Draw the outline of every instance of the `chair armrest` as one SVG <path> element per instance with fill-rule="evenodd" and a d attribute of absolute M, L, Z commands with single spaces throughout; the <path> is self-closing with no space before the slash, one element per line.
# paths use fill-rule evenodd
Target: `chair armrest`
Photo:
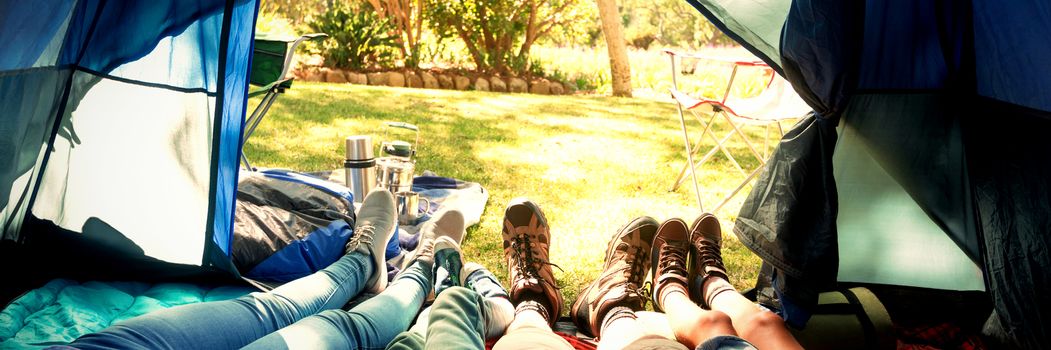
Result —
<path fill-rule="evenodd" d="M 286 54 L 282 70 L 281 77 L 287 76 L 287 71 L 290 67 L 292 59 L 294 56 L 296 48 L 304 41 L 311 40 L 328 37 L 328 35 L 324 33 L 314 33 L 310 34 L 306 34 L 301 36 L 292 43 Z"/>
<path fill-rule="evenodd" d="M 686 109 L 692 109 L 704 104 L 711 104 L 722 105 L 722 102 L 706 99 L 697 99 L 681 91 L 674 89 L 669 89 L 672 97 L 681 105 Z"/>
<path fill-rule="evenodd" d="M 286 82 L 293 80 L 295 78 L 287 78 L 283 79 L 277 80 L 266 85 L 260 87 L 248 93 L 248 97 L 254 97 L 268 92 L 278 87 Z"/>
<path fill-rule="evenodd" d="M 733 64 L 739 66 L 768 66 L 766 63 L 760 60 L 741 60 L 724 57 L 696 54 L 684 53 L 668 49 L 664 49 L 663 52 L 672 56 L 676 56 L 684 58 L 691 58 Z"/>

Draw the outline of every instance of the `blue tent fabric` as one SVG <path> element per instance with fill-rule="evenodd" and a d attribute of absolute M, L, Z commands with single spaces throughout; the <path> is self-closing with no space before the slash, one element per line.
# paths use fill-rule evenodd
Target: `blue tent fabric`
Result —
<path fill-rule="evenodd" d="M 999 321 L 1015 344 L 1027 348 L 1044 347 L 1051 339 L 1050 303 L 1039 294 L 1051 289 L 1051 252 L 1050 226 L 1051 192 L 1047 179 L 1051 171 L 1051 148 L 1045 140 L 1051 129 L 1051 66 L 1046 62 L 1051 55 L 1051 6 L 1045 1 L 933 1 L 873 0 L 858 2 L 799 0 L 784 8 L 785 0 L 744 2 L 687 0 L 735 39 L 782 72 L 816 113 L 786 134 L 742 208 L 735 230 L 741 240 L 776 270 L 772 275 L 789 298 L 809 305 L 808 294 L 835 284 L 836 234 L 837 196 L 829 159 L 836 141 L 834 128 L 843 113 L 860 113 L 851 123 L 876 160 L 923 210 L 982 271 Z M 784 18 L 778 57 L 769 57 L 770 40 L 753 38 L 757 28 L 768 28 L 770 23 L 749 23 L 756 17 L 739 15 L 749 9 L 782 9 L 788 12 L 768 14 L 768 20 Z"/>
<path fill-rule="evenodd" d="M 216 115 L 224 116 L 216 121 L 216 134 L 220 135 L 213 143 L 213 155 L 216 180 L 212 192 L 214 208 L 210 208 L 208 215 L 215 218 L 212 228 L 212 240 L 225 256 L 229 256 L 232 248 L 234 205 L 243 131 L 243 117 L 246 112 L 249 69 L 254 42 L 253 38 L 258 6 L 257 1 L 227 2 L 227 8 L 229 23 L 223 25 L 229 28 L 229 35 L 224 36 L 226 45 L 225 59 L 222 65 L 225 69 L 221 78 L 223 103 L 217 107 Z"/>
<path fill-rule="evenodd" d="M 229 258 L 241 132 L 247 95 L 247 80 L 258 1 L 254 0 L 167 0 L 146 2 L 131 0 L 57 0 L 40 2 L 0 1 L 0 44 L 5 47 L 0 59 L 0 110 L 10 111 L 0 116 L 0 163 L 9 165 L 0 170 L 0 237 L 25 244 L 34 233 L 22 229 L 29 220 L 48 230 L 76 232 L 103 239 L 111 236 L 140 247 L 144 255 L 172 263 L 211 266 L 232 270 Z M 164 184 L 153 191 L 167 207 L 163 210 L 142 204 L 148 200 L 143 184 L 124 181 L 150 178 Z M 92 205 L 101 189 L 115 189 L 102 205 Z M 108 169 L 113 176 L 98 175 Z M 136 161 L 146 165 L 132 169 Z"/>
<path fill-rule="evenodd" d="M 1051 110 L 1051 78 L 1051 66 L 1048 62 L 1051 52 L 1047 39 L 1051 30 L 1051 3 L 1039 0 L 1023 0 L 1006 2 L 985 0 L 972 0 L 974 23 L 973 27 L 974 56 L 977 79 L 977 94 L 1037 110 L 1047 111 Z"/>

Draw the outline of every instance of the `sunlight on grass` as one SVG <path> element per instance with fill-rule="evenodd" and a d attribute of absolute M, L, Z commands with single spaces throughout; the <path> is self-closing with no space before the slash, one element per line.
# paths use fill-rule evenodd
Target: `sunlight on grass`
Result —
<path fill-rule="evenodd" d="M 548 96 L 394 88 L 299 82 L 278 100 L 245 149 L 254 165 L 312 171 L 338 168 L 342 165 L 344 137 L 351 135 L 372 135 L 376 143 L 384 139 L 383 122 L 395 120 L 417 124 L 422 131 L 417 171 L 432 170 L 442 175 L 480 183 L 492 194 L 480 224 L 470 228 L 463 245 L 467 258 L 489 267 L 506 282 L 506 265 L 503 260 L 500 233 L 503 209 L 512 198 L 525 195 L 540 204 L 552 225 L 551 260 L 563 269 L 556 272 L 568 306 L 587 283 L 598 275 L 608 238 L 632 218 L 645 214 L 663 220 L 676 216 L 691 222 L 699 213 L 691 184 L 685 184 L 673 193 L 668 190 L 685 161 L 681 132 L 674 105 L 669 102 L 590 96 Z M 738 289 L 752 287 L 758 270 L 760 260 L 739 243 L 729 231 L 744 194 L 715 214 L 722 219 L 726 238 L 724 256 Z M 706 206 L 712 206 L 744 179 L 720 154 L 698 173 Z M 727 145 L 744 167 L 758 165 L 738 139 Z M 748 135 L 755 141 L 762 140 L 762 132 Z M 716 131 L 723 134 L 729 127 L 721 124 Z"/>

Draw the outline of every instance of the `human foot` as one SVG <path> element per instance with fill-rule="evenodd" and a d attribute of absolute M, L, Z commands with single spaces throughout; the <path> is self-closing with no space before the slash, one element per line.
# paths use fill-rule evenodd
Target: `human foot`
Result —
<path fill-rule="evenodd" d="M 396 220 L 394 200 L 390 192 L 383 190 L 375 190 L 366 195 L 358 212 L 352 237 L 345 245 L 345 252 L 358 252 L 370 255 L 373 259 L 374 269 L 366 284 L 365 291 L 372 293 L 381 293 L 387 286 L 387 273 L 385 252 L 387 243 L 394 233 Z"/>
<path fill-rule="evenodd" d="M 691 264 L 690 269 L 690 298 L 704 308 L 710 308 L 711 302 L 717 294 L 733 289 L 722 288 L 708 292 L 705 287 L 705 282 L 712 278 L 720 278 L 725 281 L 729 281 L 721 254 L 721 245 L 722 235 L 719 221 L 713 214 L 704 213 L 695 220 L 690 231 L 691 250 L 690 255 Z"/>
<path fill-rule="evenodd" d="M 652 296 L 655 310 L 660 311 L 664 309 L 664 298 L 670 291 L 677 290 L 686 295 L 688 280 L 688 272 L 687 257 L 690 251 L 690 233 L 685 222 L 680 219 L 675 218 L 666 221 L 659 226 L 653 241 L 651 260 L 653 269 Z"/>
<path fill-rule="evenodd" d="M 465 234 L 465 220 L 462 213 L 457 210 L 448 210 L 437 214 L 429 220 L 423 224 L 420 230 L 420 240 L 417 248 L 407 255 L 403 261 L 402 270 L 403 270 L 417 260 L 433 261 L 434 247 L 437 238 L 444 236 L 449 238 L 457 244 L 460 244 Z"/>
<path fill-rule="evenodd" d="M 630 222 L 611 238 L 607 248 L 603 270 L 600 274 L 578 297 L 572 306 L 570 316 L 582 332 L 599 338 L 601 330 L 601 324 L 609 311 L 616 307 L 625 307 L 634 311 L 644 310 L 646 301 L 645 292 L 641 287 L 649 271 L 651 262 L 649 257 L 654 236 L 657 230 L 657 222 L 649 217 L 639 217 Z"/>
<path fill-rule="evenodd" d="M 505 260 L 510 270 L 510 300 L 516 307 L 521 303 L 527 301 L 536 302 L 541 310 L 537 310 L 550 324 L 554 324 L 560 314 L 563 300 L 552 271 L 549 256 L 550 233 L 547 221 L 539 207 L 535 203 L 523 198 L 519 198 L 512 201 L 505 211 L 502 234 Z"/>
<path fill-rule="evenodd" d="M 434 243 L 434 263 L 436 285 L 434 291 L 435 297 L 448 288 L 455 286 L 463 286 L 462 282 L 463 278 L 463 254 L 458 243 L 448 236 L 439 236 Z"/>

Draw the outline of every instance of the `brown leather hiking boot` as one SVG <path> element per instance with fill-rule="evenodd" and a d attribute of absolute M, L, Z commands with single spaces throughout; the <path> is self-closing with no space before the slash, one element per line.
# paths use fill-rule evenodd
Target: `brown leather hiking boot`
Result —
<path fill-rule="evenodd" d="M 667 287 L 679 285 L 684 293 L 688 293 L 688 272 L 687 257 L 691 249 L 690 232 L 685 222 L 677 218 L 666 220 L 658 229 L 653 242 L 651 257 L 653 270 L 652 295 L 655 310 L 662 311 L 664 294 L 671 290 Z"/>
<path fill-rule="evenodd" d="M 690 280 L 690 298 L 704 308 L 710 308 L 710 296 L 704 296 L 703 284 L 708 278 L 717 277 L 729 281 L 721 255 L 721 228 L 718 220 L 712 213 L 704 213 L 695 220 L 690 231 L 691 248 L 690 255 L 691 264 L 689 282 Z"/>
<path fill-rule="evenodd" d="M 619 231 L 609 242 L 602 272 L 578 297 L 572 306 L 570 317 L 583 333 L 596 337 L 600 336 L 601 324 L 608 311 L 617 306 L 623 306 L 635 311 L 643 311 L 647 299 L 646 292 L 642 287 L 649 271 L 651 262 L 649 257 L 653 240 L 658 224 L 652 217 L 640 217 L 633 220 Z"/>
<path fill-rule="evenodd" d="M 510 300 L 516 306 L 525 299 L 540 302 L 546 308 L 548 321 L 553 325 L 560 315 L 563 299 L 555 280 L 549 260 L 549 249 L 550 235 L 548 223 L 541 210 L 535 203 L 523 198 L 517 198 L 512 201 L 505 211 L 502 234 L 505 259 L 510 271 Z"/>

